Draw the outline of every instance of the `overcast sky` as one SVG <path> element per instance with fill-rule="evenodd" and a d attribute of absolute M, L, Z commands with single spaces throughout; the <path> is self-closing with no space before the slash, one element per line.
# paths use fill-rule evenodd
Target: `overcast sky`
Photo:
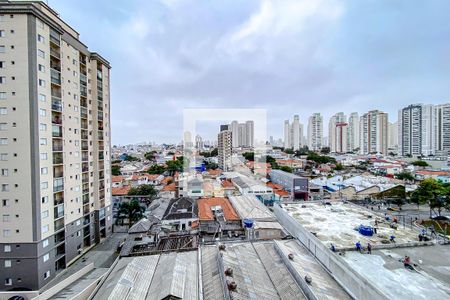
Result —
<path fill-rule="evenodd" d="M 177 142 L 182 139 L 182 113 L 184 108 L 265 108 L 268 114 L 268 135 L 282 137 L 283 121 L 298 113 L 306 128 L 307 119 L 312 112 L 321 112 L 325 117 L 325 135 L 329 116 L 340 111 L 362 113 L 371 109 L 378 109 L 388 112 L 391 121 L 396 121 L 398 108 L 413 103 L 450 103 L 450 1 L 444 0 L 384 0 L 347 1 L 331 0 L 230 1 L 178 0 L 153 1 L 147 0 L 49 0 L 49 4 L 71 25 L 80 33 L 82 41 L 110 61 L 112 66 L 111 85 L 111 117 L 113 144 L 124 144 L 144 141 Z M 199 132 L 212 137 L 217 129 L 215 125 L 199 127 Z"/>

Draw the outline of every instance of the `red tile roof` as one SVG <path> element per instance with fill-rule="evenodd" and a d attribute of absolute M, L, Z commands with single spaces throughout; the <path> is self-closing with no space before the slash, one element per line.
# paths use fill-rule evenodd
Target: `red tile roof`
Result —
<path fill-rule="evenodd" d="M 163 191 L 176 191 L 176 187 L 175 183 L 170 183 L 172 184 L 169 184 L 163 187 L 162 190 Z"/>
<path fill-rule="evenodd" d="M 227 198 L 217 197 L 213 197 L 211 198 L 202 198 L 197 201 L 199 216 L 199 221 L 206 220 L 215 220 L 211 209 L 212 206 L 221 206 L 226 220 L 240 220 L 239 217 L 231 204 Z"/>
<path fill-rule="evenodd" d="M 113 187 L 112 190 L 112 195 L 115 196 L 122 196 L 127 195 L 131 187 L 129 186 L 124 186 L 122 187 Z"/>
<path fill-rule="evenodd" d="M 115 182 L 122 182 L 124 180 L 123 176 L 112 176 L 112 180 L 113 184 Z"/>
<path fill-rule="evenodd" d="M 283 188 L 283 186 L 279 184 L 275 184 L 271 182 L 268 182 L 266 185 L 271 188 L 275 190 L 282 190 Z"/>
<path fill-rule="evenodd" d="M 228 180 L 223 180 L 221 183 L 221 185 L 225 188 L 233 188 L 234 186 L 232 182 Z"/>

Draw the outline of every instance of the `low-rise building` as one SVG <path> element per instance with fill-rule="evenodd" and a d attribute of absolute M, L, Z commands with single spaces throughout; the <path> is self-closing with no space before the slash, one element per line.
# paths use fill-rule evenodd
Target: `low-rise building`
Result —
<path fill-rule="evenodd" d="M 200 226 L 200 232 L 206 234 L 211 234 L 218 237 L 225 235 L 239 235 L 243 233 L 243 230 L 240 218 L 227 198 L 219 197 L 212 197 L 210 198 L 202 198 L 197 201 Z"/>
<path fill-rule="evenodd" d="M 197 204 L 195 200 L 191 198 L 185 197 L 180 198 L 172 199 L 169 204 L 165 213 L 162 220 L 162 226 L 170 227 L 172 231 L 194 231 L 198 229 L 198 215 Z"/>
<path fill-rule="evenodd" d="M 272 182 L 276 184 L 283 186 L 285 190 L 290 191 L 292 200 L 308 200 L 308 179 L 297 175 L 280 170 L 272 170 L 269 175 Z"/>

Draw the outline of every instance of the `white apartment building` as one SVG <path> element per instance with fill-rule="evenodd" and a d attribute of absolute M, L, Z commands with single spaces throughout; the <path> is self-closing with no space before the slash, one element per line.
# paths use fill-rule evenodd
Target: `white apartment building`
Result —
<path fill-rule="evenodd" d="M 226 172 L 227 171 L 231 171 L 232 169 L 232 132 L 229 130 L 222 130 L 218 135 L 218 164 L 220 169 Z"/>
<path fill-rule="evenodd" d="M 347 117 L 343 112 L 339 112 L 331 117 L 329 123 L 329 130 L 328 141 L 331 152 L 336 153 L 344 153 L 348 151 L 348 138 L 347 140 L 348 132 L 348 128 Z"/>
<path fill-rule="evenodd" d="M 427 155 L 434 154 L 433 145 L 433 105 L 414 104 L 399 110 L 398 123 L 399 150 L 399 154 L 403 156 L 414 155 Z"/>
<path fill-rule="evenodd" d="M 388 127 L 388 149 L 394 151 L 394 153 L 397 153 L 398 149 L 398 139 L 399 135 L 398 122 L 392 122 L 394 123 L 389 122 Z"/>
<path fill-rule="evenodd" d="M 309 117 L 308 128 L 308 146 L 310 150 L 316 151 L 321 149 L 322 147 L 323 135 L 323 118 L 320 113 L 314 113 L 313 115 Z"/>
<path fill-rule="evenodd" d="M 110 116 L 109 95 L 110 67 L 108 62 L 98 54 L 90 52 L 79 39 L 79 34 L 59 17 L 57 13 L 41 1 L 1 1 L 0 6 L 0 165 L 1 172 L 0 209 L 0 290 L 39 290 L 85 250 L 110 235 L 112 226 L 111 210 L 110 141 Z"/>
<path fill-rule="evenodd" d="M 360 131 L 359 133 L 360 128 L 359 121 L 360 121 L 359 116 L 357 112 L 354 112 L 350 114 L 348 121 L 348 126 L 347 143 L 348 151 L 354 151 L 360 147 Z"/>
<path fill-rule="evenodd" d="M 377 110 L 373 110 L 368 112 L 361 116 L 360 123 L 360 133 L 361 137 L 360 148 L 360 153 L 363 154 L 379 153 L 383 154 L 387 154 L 388 140 L 388 114 Z"/>
<path fill-rule="evenodd" d="M 433 117 L 434 122 L 433 126 L 434 130 L 433 139 L 434 150 L 436 155 L 450 155 L 450 102 L 445 104 L 437 105 L 434 106 L 433 111 L 434 116 Z"/>
<path fill-rule="evenodd" d="M 303 126 L 300 122 L 299 117 L 298 115 L 294 115 L 294 118 L 292 124 L 289 123 L 289 120 L 286 120 L 284 124 L 284 144 L 285 148 L 293 149 L 295 151 L 299 150 L 302 147 L 303 143 Z"/>
<path fill-rule="evenodd" d="M 239 123 L 236 121 L 232 121 L 228 127 L 232 134 L 232 147 L 235 148 L 243 147 L 244 148 L 249 148 L 254 147 L 254 121 L 247 121 L 244 123 Z"/>

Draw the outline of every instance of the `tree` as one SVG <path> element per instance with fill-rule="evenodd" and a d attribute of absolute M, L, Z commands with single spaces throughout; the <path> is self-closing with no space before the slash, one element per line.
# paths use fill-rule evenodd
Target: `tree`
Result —
<path fill-rule="evenodd" d="M 138 161 L 141 160 L 133 156 L 126 154 L 125 153 L 124 160 L 127 161 Z"/>
<path fill-rule="evenodd" d="M 344 167 L 341 163 L 337 163 L 334 169 L 334 170 L 339 171 L 344 169 Z"/>
<path fill-rule="evenodd" d="M 242 154 L 245 159 L 249 161 L 254 161 L 254 152 L 246 152 Z"/>
<path fill-rule="evenodd" d="M 217 164 L 213 162 L 209 162 L 205 161 L 204 164 L 205 162 L 205 166 L 207 170 L 211 170 L 209 169 L 216 170 L 218 168 L 218 164 Z"/>
<path fill-rule="evenodd" d="M 330 152 L 330 147 L 324 147 L 322 148 L 321 148 L 320 152 L 323 154 L 329 154 Z"/>
<path fill-rule="evenodd" d="M 298 157 L 299 156 L 308 155 L 310 151 L 309 150 L 308 146 L 304 145 L 306 146 L 301 147 L 299 150 L 295 151 L 295 152 L 294 156 Z"/>
<path fill-rule="evenodd" d="M 145 158 L 150 161 L 154 161 L 156 157 L 156 153 L 158 152 L 155 151 L 149 151 L 151 152 L 146 152 L 144 155 Z"/>
<path fill-rule="evenodd" d="M 322 155 L 320 155 L 314 152 L 310 152 L 307 157 L 307 160 L 310 160 L 315 162 L 318 164 L 336 163 L 336 160 L 333 158 L 328 156 Z"/>
<path fill-rule="evenodd" d="M 411 198 L 411 202 L 415 203 L 419 206 L 421 204 L 429 203 L 430 207 L 430 217 L 432 212 L 437 207 L 439 216 L 442 208 L 445 207 L 445 202 L 442 201 L 442 196 L 445 195 L 445 191 L 441 183 L 434 179 L 430 178 L 424 180 L 420 182 L 418 188 L 412 193 Z"/>
<path fill-rule="evenodd" d="M 186 160 L 186 164 L 190 164 L 189 163 L 182 155 L 180 158 L 179 156 L 176 160 L 168 161 L 166 163 L 167 168 L 166 168 L 170 173 L 172 175 L 176 172 L 181 172 L 183 169 L 185 160 Z"/>
<path fill-rule="evenodd" d="M 395 176 L 397 179 L 409 181 L 413 181 L 414 179 L 414 177 L 410 172 L 404 171 L 399 173 Z"/>
<path fill-rule="evenodd" d="M 128 193 L 129 196 L 146 196 L 146 199 L 144 200 L 147 205 L 147 206 L 157 197 L 158 193 L 156 189 L 151 185 L 147 184 L 143 184 L 136 187 L 131 188 Z"/>
<path fill-rule="evenodd" d="M 165 172 L 166 170 L 167 169 L 163 166 L 155 164 L 155 165 L 150 166 L 147 170 L 146 172 L 149 174 L 161 174 Z"/>
<path fill-rule="evenodd" d="M 218 154 L 218 150 L 219 149 L 215 148 L 211 151 L 199 152 L 199 156 L 200 155 L 206 158 L 213 157 L 217 156 Z"/>
<path fill-rule="evenodd" d="M 427 162 L 420 160 L 418 160 L 411 163 L 411 164 L 415 166 L 424 167 L 425 167 L 429 166 Z"/>
<path fill-rule="evenodd" d="M 118 220 L 122 220 L 122 226 L 124 218 L 128 219 L 128 224 L 130 228 L 135 222 L 139 220 L 143 217 L 143 213 L 145 210 L 140 204 L 137 200 L 131 200 L 133 201 L 121 203 L 119 208 L 118 215 Z"/>
<path fill-rule="evenodd" d="M 111 174 L 115 176 L 117 176 L 121 175 L 120 168 L 120 166 L 116 165 L 112 165 L 111 168 Z"/>
<path fill-rule="evenodd" d="M 287 148 L 283 150 L 285 151 L 284 152 L 287 154 L 294 154 L 294 150 L 291 148 Z"/>
<path fill-rule="evenodd" d="M 292 168 L 291 168 L 287 166 L 280 166 L 279 169 L 286 172 L 291 173 L 293 172 Z"/>

